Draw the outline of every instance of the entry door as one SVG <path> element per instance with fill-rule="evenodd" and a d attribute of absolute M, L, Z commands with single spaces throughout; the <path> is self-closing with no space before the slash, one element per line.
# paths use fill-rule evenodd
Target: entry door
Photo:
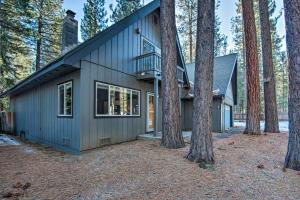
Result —
<path fill-rule="evenodd" d="M 230 123 L 231 125 L 230 120 L 231 122 L 231 117 L 230 106 L 225 105 L 224 116 L 225 114 L 224 121 L 225 125 L 225 129 L 229 129 L 230 127 Z"/>
<path fill-rule="evenodd" d="M 154 130 L 154 129 L 155 123 L 154 125 L 155 117 L 154 100 L 154 94 L 152 93 L 147 93 L 147 117 L 146 121 L 147 127 L 147 132 L 155 131 Z"/>

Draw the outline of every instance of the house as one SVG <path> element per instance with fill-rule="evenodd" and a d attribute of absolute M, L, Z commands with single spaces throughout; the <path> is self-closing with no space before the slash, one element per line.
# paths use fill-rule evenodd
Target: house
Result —
<path fill-rule="evenodd" d="M 214 59 L 213 78 L 213 98 L 212 121 L 212 130 L 215 132 L 223 132 L 233 126 L 233 106 L 237 104 L 237 54 L 230 54 L 223 56 L 217 57 Z M 185 130 L 191 130 L 192 128 L 193 91 L 190 89 L 189 93 L 182 98 L 183 103 L 184 107 L 183 126 Z M 187 72 L 190 83 L 192 89 L 194 83 L 195 63 L 191 63 L 186 65 Z"/>
<path fill-rule="evenodd" d="M 76 154 L 86 150 L 117 143 L 134 140 L 138 135 L 150 132 L 155 133 L 161 130 L 161 107 L 160 88 L 161 80 L 160 49 L 161 45 L 160 41 L 159 8 L 160 4 L 159 0 L 155 0 L 124 19 L 77 46 L 77 32 L 78 23 L 74 18 L 75 12 L 68 11 L 63 26 L 63 39 L 62 56 L 44 67 L 2 94 L 1 97 L 10 97 L 10 111 L 15 113 L 16 134 L 34 142 L 46 144 L 60 150 Z M 182 54 L 180 44 L 177 37 L 177 67 L 178 89 L 182 95 L 181 108 L 181 115 L 183 126 L 189 128 L 185 123 L 184 116 L 190 116 L 184 110 L 192 100 L 185 96 L 190 93 L 191 89 L 188 72 Z"/>

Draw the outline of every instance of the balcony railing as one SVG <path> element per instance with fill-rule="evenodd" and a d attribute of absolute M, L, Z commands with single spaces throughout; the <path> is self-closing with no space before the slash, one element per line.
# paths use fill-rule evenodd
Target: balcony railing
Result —
<path fill-rule="evenodd" d="M 137 64 L 136 67 L 136 74 L 138 74 L 140 79 L 145 79 L 154 78 L 155 74 L 160 74 L 161 70 L 161 56 L 158 54 L 154 52 L 153 53 L 149 53 L 136 57 Z M 179 82 L 183 82 L 183 79 L 184 69 L 178 66 L 177 67 L 177 78 Z"/>
<path fill-rule="evenodd" d="M 150 72 L 156 71 L 160 72 L 161 70 L 161 59 L 160 55 L 154 52 L 152 53 L 148 53 L 137 57 L 136 60 L 137 60 L 136 73 L 148 72 L 152 71 Z"/>

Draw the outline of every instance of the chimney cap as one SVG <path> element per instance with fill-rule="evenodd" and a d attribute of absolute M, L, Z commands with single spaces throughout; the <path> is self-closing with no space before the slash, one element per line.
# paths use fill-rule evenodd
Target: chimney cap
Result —
<path fill-rule="evenodd" d="M 73 18 L 75 17 L 76 13 L 75 12 L 71 10 L 67 10 L 66 12 L 67 16 L 69 16 Z"/>

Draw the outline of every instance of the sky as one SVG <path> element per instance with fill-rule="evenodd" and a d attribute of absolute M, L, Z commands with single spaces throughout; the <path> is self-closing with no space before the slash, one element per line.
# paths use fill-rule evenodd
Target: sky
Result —
<path fill-rule="evenodd" d="M 235 4 L 236 0 L 221 0 L 221 4 L 219 9 L 218 12 L 219 17 L 220 15 L 221 23 L 221 32 L 226 35 L 228 36 L 228 45 L 229 45 L 228 49 L 233 49 L 234 46 L 232 38 L 233 36 L 231 32 L 231 20 L 236 14 L 236 8 Z M 86 0 L 64 0 L 63 7 L 66 10 L 70 9 L 77 13 L 75 17 L 78 21 L 79 25 L 79 41 L 82 42 L 80 31 L 80 24 L 81 20 L 83 17 L 83 7 Z M 277 26 L 279 35 L 284 37 L 285 33 L 285 29 L 284 16 L 282 16 L 279 21 Z M 276 0 L 277 9 L 276 10 L 276 14 L 278 14 L 283 7 L 283 1 L 281 0 Z M 109 16 L 111 12 L 110 13 L 109 5 L 111 4 L 115 4 L 115 0 L 106 0 L 106 8 L 108 12 L 108 16 Z M 284 41 L 283 47 L 283 51 L 286 48 L 285 41 L 286 40 L 282 40 Z M 144 0 L 146 4 L 147 3 L 152 0 Z"/>

